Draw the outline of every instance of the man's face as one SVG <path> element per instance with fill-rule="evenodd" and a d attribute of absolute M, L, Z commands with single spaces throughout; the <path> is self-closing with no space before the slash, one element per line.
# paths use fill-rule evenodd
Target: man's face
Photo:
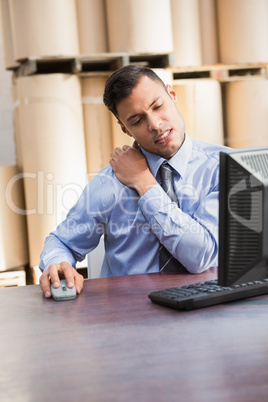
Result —
<path fill-rule="evenodd" d="M 144 150 L 161 156 L 167 159 L 171 158 L 179 149 L 184 139 L 184 133 L 185 129 L 184 122 L 176 106 L 176 92 L 169 86 L 167 86 L 167 92 L 160 82 L 153 80 L 146 76 L 143 76 L 135 87 L 130 95 L 122 100 L 117 105 L 117 110 L 122 130 L 127 134 L 133 137 Z"/>

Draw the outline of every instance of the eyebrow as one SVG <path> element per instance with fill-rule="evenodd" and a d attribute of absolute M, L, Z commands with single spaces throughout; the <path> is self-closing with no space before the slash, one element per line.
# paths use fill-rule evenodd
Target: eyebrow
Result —
<path fill-rule="evenodd" d="M 141 115 L 143 113 L 137 113 L 135 114 L 134 114 L 128 117 L 127 120 L 128 121 L 129 121 L 134 118 Z M 155 103 L 157 102 L 160 97 L 156 98 L 149 106 L 150 109 L 154 104 Z"/>

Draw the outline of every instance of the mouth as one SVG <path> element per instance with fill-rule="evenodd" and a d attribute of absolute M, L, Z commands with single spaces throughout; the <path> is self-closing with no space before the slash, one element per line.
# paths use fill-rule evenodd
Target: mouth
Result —
<path fill-rule="evenodd" d="M 155 143 L 158 144 L 162 144 L 166 143 L 169 139 L 172 132 L 172 129 L 171 129 L 169 130 L 168 130 L 162 133 L 156 138 Z"/>

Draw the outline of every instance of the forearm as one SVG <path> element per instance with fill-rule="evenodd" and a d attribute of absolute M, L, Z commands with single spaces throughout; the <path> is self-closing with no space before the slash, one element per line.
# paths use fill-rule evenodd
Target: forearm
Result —
<path fill-rule="evenodd" d="M 110 172 L 103 171 L 102 174 L 97 176 L 91 180 L 84 190 L 78 201 L 69 212 L 65 220 L 59 225 L 55 231 L 48 236 L 45 242 L 44 248 L 40 258 L 40 269 L 43 270 L 48 268 L 52 264 L 57 264 L 63 261 L 67 261 L 71 265 L 75 267 L 77 261 L 82 261 L 88 253 L 94 249 L 98 244 L 101 237 L 105 230 L 112 208 L 114 201 L 114 186 L 117 184 L 111 179 Z"/>
<path fill-rule="evenodd" d="M 194 273 L 201 272 L 210 267 L 217 264 L 218 242 L 218 238 L 217 213 L 213 214 L 206 219 L 198 220 L 197 217 L 193 217 L 188 213 L 183 212 L 176 204 L 171 202 L 169 198 L 163 191 L 159 185 L 157 185 L 140 199 L 139 204 L 142 211 L 152 230 L 161 242 L 170 252 L 189 272 Z"/>

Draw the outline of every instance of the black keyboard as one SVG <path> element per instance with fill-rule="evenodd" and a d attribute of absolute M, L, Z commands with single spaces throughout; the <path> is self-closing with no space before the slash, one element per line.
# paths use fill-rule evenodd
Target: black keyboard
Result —
<path fill-rule="evenodd" d="M 150 298 L 152 302 L 176 309 L 181 310 L 191 310 L 228 302 L 261 295 L 268 293 L 268 279 L 261 280 L 230 286 L 232 287 L 225 287 L 219 286 L 217 280 L 207 281 L 203 283 L 198 283 L 156 291 L 150 293 L 148 297 Z"/>

